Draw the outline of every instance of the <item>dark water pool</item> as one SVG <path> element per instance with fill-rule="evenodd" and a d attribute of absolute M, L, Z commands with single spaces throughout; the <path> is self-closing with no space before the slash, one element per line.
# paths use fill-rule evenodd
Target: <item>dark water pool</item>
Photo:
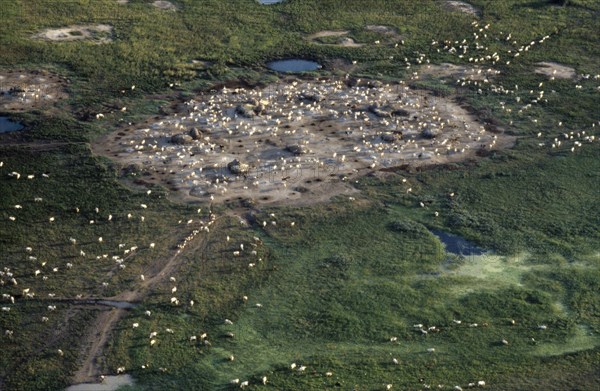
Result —
<path fill-rule="evenodd" d="M 24 127 L 21 123 L 12 121 L 8 117 L 2 116 L 0 116 L 0 133 L 5 133 L 9 132 L 18 131 L 24 128 Z"/>
<path fill-rule="evenodd" d="M 447 233 L 442 231 L 432 230 L 431 232 L 436 235 L 445 246 L 446 251 L 448 252 L 465 256 L 476 255 L 481 255 L 487 252 L 486 250 L 479 247 L 459 236 Z"/>
<path fill-rule="evenodd" d="M 313 71 L 321 68 L 322 66 L 318 63 L 314 61 L 307 60 L 301 59 L 289 59 L 285 60 L 281 60 L 269 62 L 267 65 L 268 68 L 275 71 L 288 73 Z"/>

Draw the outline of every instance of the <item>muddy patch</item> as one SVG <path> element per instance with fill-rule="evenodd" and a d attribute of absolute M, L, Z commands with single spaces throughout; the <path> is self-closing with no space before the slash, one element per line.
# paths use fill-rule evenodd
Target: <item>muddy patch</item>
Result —
<path fill-rule="evenodd" d="M 60 100 L 67 98 L 66 87 L 66 80 L 57 75 L 44 71 L 16 71 L 0 72 L 0 111 L 15 112 L 21 112 L 48 106 Z"/>
<path fill-rule="evenodd" d="M 541 62 L 536 64 L 535 73 L 544 75 L 552 79 L 571 79 L 576 76 L 576 72 L 573 68 L 556 63 L 552 62 Z"/>
<path fill-rule="evenodd" d="M 96 25 L 76 25 L 60 28 L 46 29 L 35 35 L 34 38 L 44 40 L 56 42 L 83 41 L 84 40 L 99 44 L 108 43 L 112 41 L 112 37 L 113 27 L 105 24 L 100 24 Z"/>
<path fill-rule="evenodd" d="M 480 16 L 480 14 L 479 10 L 472 5 L 468 3 L 460 1 L 446 1 L 446 5 L 449 10 L 461 12 L 470 15 L 478 17 Z"/>
<path fill-rule="evenodd" d="M 350 185 L 360 176 L 377 170 L 406 165 L 413 166 L 439 164 L 473 158 L 482 150 L 500 149 L 512 146 L 514 139 L 500 132 L 491 134 L 477 119 L 451 100 L 434 96 L 427 91 L 411 89 L 403 83 L 388 84 L 375 80 L 299 80 L 289 76 L 287 80 L 260 88 L 223 88 L 210 94 L 200 95 L 179 105 L 176 114 L 168 117 L 154 118 L 100 138 L 93 143 L 93 151 L 118 161 L 123 168 L 123 174 L 134 182 L 165 185 L 176 198 L 187 201 L 226 202 L 240 198 L 251 199 L 259 203 L 309 203 L 325 201 L 335 195 L 352 194 L 357 191 Z"/>

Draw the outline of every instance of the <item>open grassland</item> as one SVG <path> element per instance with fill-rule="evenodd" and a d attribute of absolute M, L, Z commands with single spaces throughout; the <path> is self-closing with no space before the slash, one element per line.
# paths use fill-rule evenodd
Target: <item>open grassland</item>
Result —
<path fill-rule="evenodd" d="M 0 69 L 45 70 L 64 76 L 66 98 L 43 109 L 23 110 L 15 115 L 29 130 L 0 137 L 0 254 L 2 306 L 11 309 L 0 313 L 0 390 L 62 389 L 83 366 L 95 334 L 90 328 L 110 309 L 84 300 L 107 298 L 135 302 L 135 308 L 121 312 L 96 360 L 100 373 L 116 374 L 121 367 L 137 381 L 124 389 L 234 389 L 247 380 L 251 389 L 305 390 L 333 388 L 371 390 L 436 388 L 450 389 L 484 380 L 488 390 L 598 389 L 600 353 L 600 275 L 599 146 L 584 137 L 598 136 L 600 33 L 596 27 L 600 9 L 596 1 L 574 0 L 561 7 L 550 1 L 472 0 L 479 16 L 449 11 L 444 1 L 362 0 L 292 0 L 266 7 L 253 0 L 174 0 L 175 10 L 161 10 L 142 0 L 120 4 L 112 0 L 16 0 L 0 6 Z M 267 85 L 278 78 L 264 66 L 269 60 L 289 57 L 313 58 L 326 66 L 315 75 L 403 80 L 461 103 L 486 123 L 519 138 L 513 149 L 486 153 L 466 162 L 425 168 L 393 167 L 355 179 L 356 195 L 309 207 L 178 204 L 169 199 L 168 190 L 91 153 L 91 140 L 152 116 L 172 115 L 173 105 L 226 80 L 246 86 Z M 463 58 L 448 50 L 475 35 L 490 54 L 497 51 L 502 59 L 480 65 L 500 71 L 489 83 L 476 84 L 446 76 L 411 77 L 424 66 L 445 62 L 471 67 L 475 44 Z M 469 257 L 448 255 L 429 228 L 456 233 L 495 253 Z M 112 25 L 104 36 L 58 42 L 34 37 L 48 28 Z M 574 79 L 558 79 L 535 73 L 537 62 L 556 62 L 575 69 Z M 326 30 L 344 31 L 361 47 L 345 47 L 305 38 Z M 519 52 L 520 46 L 551 37 Z M 387 31 L 366 26 L 388 26 Z"/>

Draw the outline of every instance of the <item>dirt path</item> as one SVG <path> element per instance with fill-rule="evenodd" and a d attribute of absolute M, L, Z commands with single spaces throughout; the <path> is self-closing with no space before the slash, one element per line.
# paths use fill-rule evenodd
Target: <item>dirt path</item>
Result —
<path fill-rule="evenodd" d="M 73 375 L 72 383 L 76 384 L 96 381 L 101 374 L 103 364 L 101 360 L 104 348 L 109 338 L 111 333 L 118 321 L 119 321 L 127 311 L 121 308 L 114 308 L 107 311 L 102 311 L 90 326 L 88 333 L 82 345 L 79 358 L 80 365 L 78 371 Z M 184 251 L 178 249 L 164 264 L 159 267 L 155 274 L 141 282 L 134 290 L 123 292 L 114 297 L 108 298 L 103 298 L 103 300 L 110 300 L 130 302 L 138 302 L 144 299 L 152 288 L 159 284 L 162 280 L 171 274 L 180 263 L 180 257 Z M 195 242 L 192 251 L 207 243 L 207 237 L 208 233 L 198 235 L 192 240 Z M 192 243 L 188 242 L 188 246 Z"/>
<path fill-rule="evenodd" d="M 109 335 L 114 326 L 124 313 L 124 309 L 115 309 L 101 312 L 90 329 L 91 331 L 86 338 L 82 348 L 82 352 L 85 357 L 83 362 L 79 369 L 75 374 L 72 381 L 75 384 L 93 381 L 96 381 L 100 374 L 100 369 L 101 365 L 98 361 L 101 355 L 102 350 L 106 343 Z"/>

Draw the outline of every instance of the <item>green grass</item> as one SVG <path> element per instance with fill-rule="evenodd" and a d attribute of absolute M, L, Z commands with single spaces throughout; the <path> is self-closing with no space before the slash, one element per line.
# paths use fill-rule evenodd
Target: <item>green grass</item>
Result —
<path fill-rule="evenodd" d="M 114 350 L 116 363 L 133 355 L 122 351 L 121 346 L 132 346 L 135 352 L 147 352 L 129 364 L 135 369 L 150 359 L 154 366 L 164 365 L 177 366 L 173 371 L 198 374 L 193 377 L 203 388 L 225 388 L 232 378 L 257 380 L 266 375 L 274 388 L 284 389 L 333 387 L 337 381 L 367 389 L 378 388 L 380 381 L 392 382 L 403 388 L 415 387 L 424 374 L 422 366 L 427 366 L 427 380 L 433 383 L 470 378 L 500 379 L 514 365 L 539 365 L 540 352 L 573 351 L 597 345 L 594 338 L 581 338 L 581 326 L 556 309 L 554 296 L 567 300 L 565 292 L 547 292 L 523 275 L 538 276 L 538 270 L 524 268 L 516 276 L 510 268 L 499 265 L 494 274 L 479 274 L 468 264 L 459 267 L 457 273 L 464 277 L 456 279 L 432 272 L 444 259 L 421 254 L 442 254 L 436 239 L 390 229 L 396 212 L 378 208 L 346 211 L 340 205 L 328 211 L 318 208 L 314 211 L 295 211 L 277 218 L 279 225 L 292 220 L 299 222 L 301 229 L 284 228 L 245 234 L 227 230 L 234 244 L 251 235 L 262 236 L 266 247 L 274 250 L 254 269 L 246 269 L 244 261 L 208 266 L 210 259 L 204 251 L 192 256 L 185 289 L 195 289 L 194 298 L 201 300 L 208 295 L 212 307 L 225 309 L 215 314 L 199 315 L 204 321 L 191 325 L 168 309 L 168 322 L 139 332 L 125 328 L 117 340 Z M 164 327 L 184 328 L 177 346 L 170 342 L 155 349 L 144 345 L 148 332 Z M 145 371 L 136 371 L 146 388 L 167 387 L 176 375 L 146 377 Z M 186 336 L 208 331 L 211 348 L 198 348 L 186 342 Z M 439 326 L 441 332 L 422 336 L 411 326 L 416 323 Z M 301 374 L 289 369 L 291 362 L 309 366 L 306 372 Z M 466 284 L 472 290 L 457 296 L 452 291 Z M 466 357 L 470 360 L 468 368 L 455 365 Z M 498 346 L 503 337 L 511 342 L 509 347 Z M 535 330 L 541 323 L 549 326 L 544 332 Z M 225 332 L 234 332 L 235 339 L 223 338 Z M 392 364 L 392 357 L 402 361 L 400 368 Z M 233 326 L 223 325 L 225 317 L 234 321 Z M 330 379 L 323 375 L 329 370 L 336 374 Z M 455 325 L 451 319 L 463 319 L 462 325 Z M 509 326 L 509 319 L 517 319 L 517 326 Z M 434 354 L 426 353 L 429 347 L 437 348 Z M 469 328 L 468 323 L 478 323 L 481 327 Z M 392 336 L 398 337 L 398 343 L 388 342 Z M 197 313 L 195 309 L 186 311 L 192 317 Z M 235 362 L 227 361 L 229 355 L 235 355 Z M 245 303 L 240 299 L 244 294 L 250 299 Z M 139 321 L 148 323 L 140 313 Z M 572 274 L 568 265 L 564 274 Z M 534 335 L 538 343 L 529 341 Z M 160 300 L 168 300 L 166 293 Z"/>

